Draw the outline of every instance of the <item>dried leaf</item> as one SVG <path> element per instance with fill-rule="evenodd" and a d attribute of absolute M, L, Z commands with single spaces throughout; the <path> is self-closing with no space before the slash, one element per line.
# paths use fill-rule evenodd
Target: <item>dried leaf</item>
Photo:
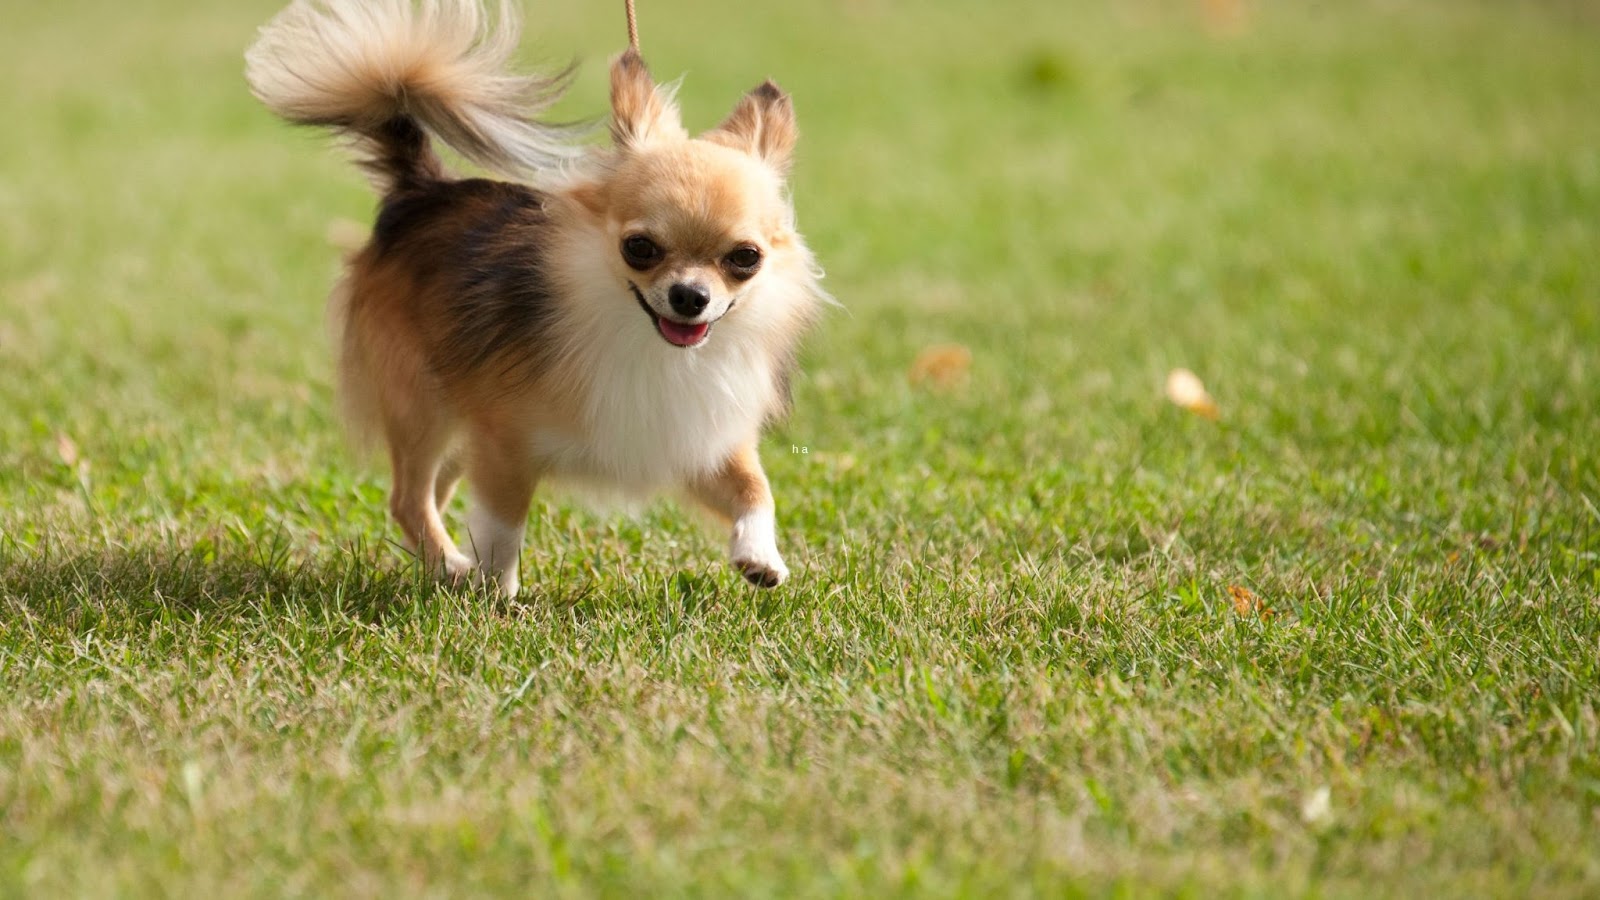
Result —
<path fill-rule="evenodd" d="M 1165 392 L 1167 397 L 1174 404 L 1206 419 L 1214 421 L 1220 417 L 1220 409 L 1197 375 L 1188 369 L 1179 368 L 1171 371 L 1166 379 Z"/>
<path fill-rule="evenodd" d="M 1248 23 L 1249 13 L 1244 0 L 1203 0 L 1201 5 L 1203 16 L 1207 25 L 1214 33 L 1225 34 L 1237 34 L 1243 31 Z"/>
<path fill-rule="evenodd" d="M 967 347 L 957 344 L 931 345 L 921 351 L 913 362 L 908 373 L 909 380 L 914 385 L 926 385 L 940 389 L 948 389 L 965 382 L 972 363 L 972 353 Z"/>
<path fill-rule="evenodd" d="M 1249 616 L 1254 615 L 1264 619 L 1270 619 L 1275 615 L 1274 611 L 1249 589 L 1238 585 L 1230 585 L 1227 590 L 1236 613 L 1241 616 Z"/>

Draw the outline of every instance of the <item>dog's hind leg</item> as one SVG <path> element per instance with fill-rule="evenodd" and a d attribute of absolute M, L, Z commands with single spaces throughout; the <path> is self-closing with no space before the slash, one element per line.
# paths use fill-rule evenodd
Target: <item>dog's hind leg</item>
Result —
<path fill-rule="evenodd" d="M 459 454 L 453 454 L 445 458 L 436 477 L 435 484 L 435 504 L 441 515 L 448 506 L 454 494 L 464 472 L 464 466 L 460 459 Z"/>
<path fill-rule="evenodd" d="M 468 479 L 472 495 L 467 518 L 470 548 L 481 575 L 496 586 L 503 596 L 516 596 L 520 587 L 518 570 L 527 517 L 538 476 L 524 439 L 515 429 L 480 427 L 471 431 L 465 453 Z"/>
<path fill-rule="evenodd" d="M 445 455 L 447 436 L 442 428 L 400 428 L 391 420 L 389 434 L 393 482 L 390 499 L 390 511 L 404 532 L 407 548 L 419 555 L 428 567 L 456 580 L 471 571 L 471 562 L 459 552 L 444 526 L 437 502 L 437 488 L 442 469 L 447 465 Z"/>

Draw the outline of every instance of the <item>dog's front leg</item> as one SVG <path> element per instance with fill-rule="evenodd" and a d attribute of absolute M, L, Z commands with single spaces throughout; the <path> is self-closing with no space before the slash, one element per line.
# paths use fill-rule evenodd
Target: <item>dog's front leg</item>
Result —
<path fill-rule="evenodd" d="M 732 566 L 753 584 L 766 588 L 776 587 L 788 577 L 788 570 L 777 548 L 774 506 L 769 484 L 761 466 L 756 443 L 752 441 L 734 452 L 715 473 L 694 481 L 688 486 L 691 494 L 700 502 L 731 525 L 730 555 Z"/>
<path fill-rule="evenodd" d="M 467 519 L 470 548 L 480 577 L 506 597 L 514 597 L 520 589 L 518 569 L 528 513 L 537 479 L 537 474 L 521 439 L 483 429 L 474 434 L 467 452 L 466 467 L 472 497 Z"/>

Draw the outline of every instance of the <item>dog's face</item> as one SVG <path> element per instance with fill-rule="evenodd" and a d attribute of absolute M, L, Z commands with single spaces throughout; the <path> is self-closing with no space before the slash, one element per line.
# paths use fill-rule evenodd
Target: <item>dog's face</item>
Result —
<path fill-rule="evenodd" d="M 790 100 L 770 81 L 745 95 L 722 125 L 697 138 L 687 137 L 670 97 L 653 83 L 641 60 L 630 51 L 612 69 L 612 133 L 617 148 L 603 179 L 586 192 L 582 202 L 601 218 L 619 285 L 618 297 L 631 306 L 632 323 L 617 327 L 651 327 L 669 344 L 689 349 L 708 342 L 716 325 L 729 315 L 762 318 L 749 310 L 774 293 L 761 291 L 762 285 L 801 277 L 810 264 L 795 232 L 784 182 L 797 134 Z"/>

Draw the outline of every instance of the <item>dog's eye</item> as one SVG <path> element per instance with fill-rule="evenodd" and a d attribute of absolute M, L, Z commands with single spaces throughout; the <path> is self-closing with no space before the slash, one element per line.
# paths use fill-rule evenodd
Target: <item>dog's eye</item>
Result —
<path fill-rule="evenodd" d="M 752 277 L 760 267 L 762 260 L 761 252 L 753 246 L 746 245 L 735 248 L 724 259 L 725 265 L 733 276 L 742 279 L 746 279 Z"/>
<path fill-rule="evenodd" d="M 637 270 L 642 270 L 650 268 L 660 261 L 663 253 L 660 247 L 649 238 L 642 235 L 633 235 L 624 239 L 622 246 L 622 254 L 626 263 Z"/>

